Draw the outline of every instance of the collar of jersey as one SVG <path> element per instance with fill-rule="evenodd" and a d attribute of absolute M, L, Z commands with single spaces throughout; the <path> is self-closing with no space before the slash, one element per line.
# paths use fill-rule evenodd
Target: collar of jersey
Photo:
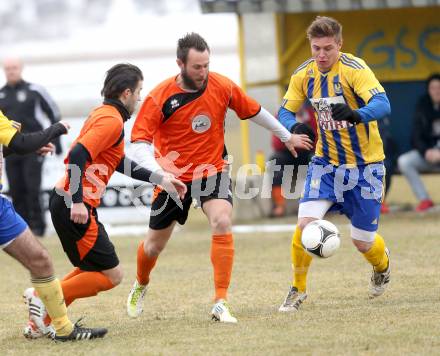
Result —
<path fill-rule="evenodd" d="M 117 99 L 110 99 L 106 98 L 103 103 L 105 105 L 109 105 L 115 107 L 118 111 L 122 117 L 124 122 L 126 122 L 131 116 L 127 109 L 121 101 Z"/>

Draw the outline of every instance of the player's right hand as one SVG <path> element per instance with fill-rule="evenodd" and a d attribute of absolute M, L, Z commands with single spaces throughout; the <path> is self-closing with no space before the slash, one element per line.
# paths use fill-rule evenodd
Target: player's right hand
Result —
<path fill-rule="evenodd" d="M 314 142 L 316 138 L 316 136 L 314 131 L 310 125 L 300 122 L 298 122 L 294 124 L 290 131 L 291 133 L 298 134 L 304 134 L 308 135 L 310 139 Z"/>
<path fill-rule="evenodd" d="M 171 175 L 164 175 L 161 183 L 160 186 L 172 196 L 177 195 L 182 201 L 187 191 L 187 186 L 181 181 L 175 178 Z"/>
<path fill-rule="evenodd" d="M 80 203 L 73 203 L 71 207 L 70 219 L 75 223 L 80 224 L 86 224 L 88 220 L 89 216 L 89 213 L 87 207 L 82 202 Z"/>
<path fill-rule="evenodd" d="M 35 152 L 41 156 L 45 156 L 49 154 L 51 154 L 55 151 L 55 147 L 52 143 L 48 143 L 48 144 L 42 147 Z"/>
<path fill-rule="evenodd" d="M 305 134 L 292 134 L 289 140 L 285 142 L 286 147 L 287 147 L 294 157 L 297 158 L 298 156 L 296 149 L 312 150 L 313 148 L 313 143 L 309 136 Z"/>

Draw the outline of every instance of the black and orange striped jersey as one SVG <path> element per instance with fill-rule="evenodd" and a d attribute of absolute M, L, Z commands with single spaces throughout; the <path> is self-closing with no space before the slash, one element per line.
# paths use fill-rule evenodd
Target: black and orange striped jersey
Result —
<path fill-rule="evenodd" d="M 99 206 L 100 200 L 111 177 L 124 155 L 123 124 L 123 119 L 120 113 L 114 106 L 108 105 L 103 105 L 92 111 L 81 130 L 79 135 L 71 145 L 71 149 L 78 143 L 84 146 L 87 150 L 91 158 L 91 162 L 87 162 L 84 170 L 85 172 L 82 178 L 83 190 L 83 201 L 94 207 Z M 65 192 L 69 191 L 68 166 L 65 174 L 61 181 L 57 183 L 57 188 L 62 188 Z M 69 153 L 64 161 L 67 166 Z"/>
<path fill-rule="evenodd" d="M 256 101 L 245 94 L 239 86 L 225 76 L 211 72 L 208 77 L 207 84 L 204 89 L 196 92 L 186 92 L 177 85 L 175 77 L 171 77 L 160 84 L 150 92 L 144 101 L 135 121 L 132 132 L 131 142 L 146 141 L 154 144 L 157 150 L 156 159 L 163 169 L 174 174 L 183 181 L 187 182 L 206 176 L 214 175 L 223 170 L 225 164 L 224 157 L 224 128 L 226 112 L 230 108 L 235 111 L 240 119 L 245 119 L 255 116 L 260 111 L 261 107 Z"/>

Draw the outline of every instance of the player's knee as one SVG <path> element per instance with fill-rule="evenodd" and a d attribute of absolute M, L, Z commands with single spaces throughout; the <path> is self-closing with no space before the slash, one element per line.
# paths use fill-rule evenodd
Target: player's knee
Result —
<path fill-rule="evenodd" d="M 122 282 L 124 275 L 123 271 L 121 267 L 119 267 L 112 271 L 112 272 L 108 277 L 114 286 L 116 286 L 120 284 Z"/>
<path fill-rule="evenodd" d="M 375 231 L 369 231 L 361 229 L 358 228 L 352 225 L 350 233 L 351 233 L 352 242 L 358 250 L 359 252 L 364 253 L 368 251 L 371 247 L 374 242 L 376 233 Z"/>
<path fill-rule="evenodd" d="M 163 244 L 157 241 L 149 241 L 144 243 L 145 245 L 144 250 L 145 248 L 146 255 L 151 258 L 154 257 L 156 257 L 161 253 L 165 246 L 165 244 Z"/>
<path fill-rule="evenodd" d="M 352 238 L 352 241 L 355 246 L 358 250 L 359 252 L 364 253 L 365 253 L 370 250 L 371 246 L 372 246 L 373 242 L 369 241 L 363 241 L 355 239 Z"/>
<path fill-rule="evenodd" d="M 227 214 L 222 214 L 218 216 L 217 216 L 212 220 L 211 225 L 212 228 L 215 233 L 219 233 L 222 234 L 227 233 L 231 231 L 232 222 L 230 216 Z"/>
<path fill-rule="evenodd" d="M 297 223 L 297 226 L 301 231 L 304 230 L 305 226 L 312 221 L 318 219 L 312 218 L 300 218 Z"/>
<path fill-rule="evenodd" d="M 48 251 L 43 248 L 39 248 L 35 253 L 33 253 L 31 258 L 29 262 L 29 269 L 33 277 L 43 277 L 53 275 L 54 271 L 52 262 Z"/>

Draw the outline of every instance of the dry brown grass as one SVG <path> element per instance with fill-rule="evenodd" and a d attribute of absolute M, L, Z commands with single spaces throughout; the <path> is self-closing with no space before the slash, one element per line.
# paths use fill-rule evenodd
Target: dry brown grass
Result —
<path fill-rule="evenodd" d="M 114 239 L 126 276 L 122 285 L 97 297 L 77 301 L 68 309 L 72 319 L 85 315 L 87 325 L 107 326 L 110 332 L 105 339 L 87 343 L 55 344 L 47 340 L 27 341 L 20 334 L 27 314 L 20 295 L 29 284 L 27 273 L 14 261 L 4 254 L 0 254 L 2 273 L 0 277 L 0 355 L 40 355 L 53 354 L 76 355 L 215 354 L 272 355 L 297 353 L 309 355 L 333 354 L 364 355 L 439 354 L 440 350 L 439 229 L 438 214 L 399 213 L 383 217 L 380 230 L 392 252 L 392 281 L 385 295 L 375 300 L 366 298 L 370 267 L 350 244 L 346 219 L 339 217 L 329 218 L 340 226 L 344 236 L 341 248 L 335 256 L 327 260 L 315 261 L 311 268 L 309 282 L 309 298 L 297 314 L 281 314 L 276 311 L 286 293 L 290 278 L 290 233 L 236 235 L 236 260 L 230 294 L 230 303 L 239 321 L 238 325 L 221 325 L 210 322 L 209 316 L 212 300 L 212 274 L 209 256 L 209 232 L 204 225 L 189 226 L 176 233 L 160 259 L 154 272 L 143 315 L 135 321 L 125 315 L 125 300 L 135 274 L 135 259 L 138 237 L 118 237 Z M 57 272 L 61 276 L 71 268 L 57 239 L 52 237 L 44 240 L 54 259 Z M 277 222 L 294 222 L 294 217 Z"/>

